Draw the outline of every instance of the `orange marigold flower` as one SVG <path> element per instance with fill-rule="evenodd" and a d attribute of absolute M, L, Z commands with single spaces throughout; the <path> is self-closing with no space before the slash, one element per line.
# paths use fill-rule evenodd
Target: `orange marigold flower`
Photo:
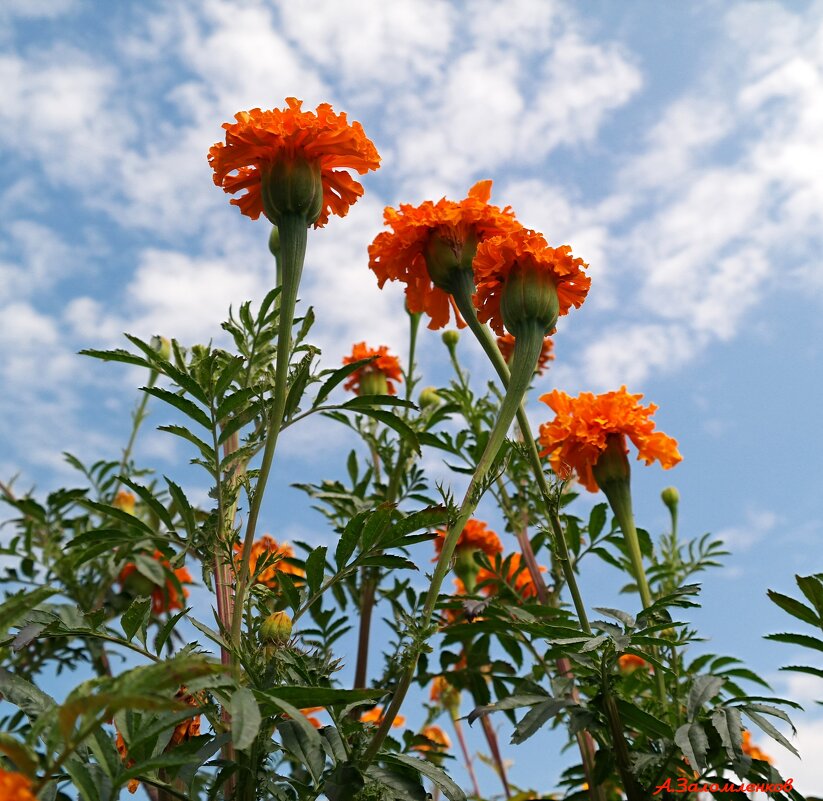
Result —
<path fill-rule="evenodd" d="M 384 223 L 393 230 L 379 233 L 369 248 L 369 266 L 378 277 L 378 284 L 381 289 L 387 280 L 405 282 L 407 306 L 410 312 L 417 313 L 425 312 L 430 318 L 429 329 L 443 328 L 449 321 L 452 307 L 458 326 L 463 327 L 463 322 L 448 291 L 435 285 L 427 267 L 426 252 L 433 237 L 438 237 L 446 249 L 452 252 L 457 262 L 473 258 L 477 243 L 519 227 L 510 208 L 501 209 L 488 203 L 491 193 L 492 181 L 486 180 L 474 185 L 464 200 L 457 202 L 443 198 L 436 203 L 428 200 L 416 207 L 402 203 L 398 209 L 387 207 L 384 212 Z"/>
<path fill-rule="evenodd" d="M 520 227 L 500 236 L 482 242 L 478 247 L 474 263 L 477 291 L 475 298 L 479 321 L 488 323 L 500 337 L 504 334 L 504 323 L 501 311 L 501 299 L 505 285 L 514 277 L 532 275 L 548 277 L 555 285 L 559 303 L 559 315 L 566 315 L 572 306 L 576 308 L 583 304 L 590 287 L 591 279 L 581 271 L 588 266 L 579 258 L 572 257 L 569 245 L 556 248 L 549 247 L 544 237 L 540 233 Z"/>
<path fill-rule="evenodd" d="M 306 708 L 300 710 L 302 714 L 306 717 L 308 721 L 314 728 L 319 729 L 323 727 L 323 725 L 317 718 L 313 716 L 313 713 L 319 713 L 325 711 L 323 707 L 312 707 Z"/>
<path fill-rule="evenodd" d="M 456 549 L 481 550 L 491 558 L 498 553 L 502 553 L 503 547 L 497 534 L 488 528 L 485 522 L 475 519 L 468 520 L 457 541 Z M 441 530 L 436 532 L 437 537 L 434 541 L 438 556 L 441 552 L 448 532 Z"/>
<path fill-rule="evenodd" d="M 348 365 L 367 358 L 376 357 L 373 361 L 359 368 L 352 373 L 344 385 L 344 390 L 352 390 L 358 395 L 383 394 L 396 395 L 396 389 L 393 382 L 401 382 L 403 378 L 400 363 L 397 357 L 389 354 L 388 346 L 381 346 L 376 349 L 368 347 L 364 341 L 354 345 L 351 355 L 343 357 L 343 364 Z"/>
<path fill-rule="evenodd" d="M 158 549 L 153 553 L 153 558 L 160 562 L 165 572 L 173 575 L 176 581 L 169 576 L 166 580 L 165 586 L 154 584 L 146 577 L 138 573 L 136 564 L 132 563 L 126 564 L 119 574 L 118 580 L 122 586 L 133 586 L 139 594 L 150 594 L 152 599 L 152 610 L 154 614 L 158 614 L 184 608 L 184 603 L 189 594 L 184 585 L 194 583 L 189 571 L 184 567 L 172 570 L 170 563 Z M 178 584 L 182 592 L 182 596 L 178 591 Z"/>
<path fill-rule="evenodd" d="M 543 344 L 535 372 L 538 375 L 542 375 L 548 367 L 549 362 L 555 359 L 553 341 L 550 335 L 544 338 Z M 497 338 L 497 346 L 506 362 L 510 363 L 514 348 L 515 338 L 512 334 L 507 332 Z"/>
<path fill-rule="evenodd" d="M 420 734 L 432 742 L 413 746 L 411 750 L 423 752 L 438 752 L 451 748 L 451 742 L 448 736 L 441 727 L 434 725 L 430 725 L 423 728 Z"/>
<path fill-rule="evenodd" d="M 255 220 L 264 212 L 263 185 L 273 170 L 302 163 L 317 171 L 322 182 L 322 205 L 317 218 L 308 220 L 316 227 L 325 226 L 331 212 L 342 217 L 363 193 L 363 187 L 345 170 L 354 170 L 362 175 L 379 167 L 380 158 L 374 144 L 367 138 L 360 122 L 349 123 L 345 113 L 336 114 L 329 104 L 320 104 L 314 112 L 301 110 L 302 101 L 291 97 L 286 99 L 287 108 L 262 111 L 258 108 L 235 114 L 236 123 L 224 123 L 225 143 L 218 142 L 209 149 L 208 161 L 214 171 L 214 183 L 230 193 L 247 190 L 245 194 L 230 201 L 245 215 Z"/>
<path fill-rule="evenodd" d="M 249 567 L 250 575 L 255 576 L 258 562 L 262 560 L 269 562 L 275 557 L 280 557 L 274 563 L 267 566 L 258 575 L 256 581 L 274 590 L 277 586 L 277 573 L 286 573 L 301 578 L 305 578 L 305 572 L 300 568 L 288 563 L 287 558 L 294 558 L 295 554 L 293 549 L 288 543 L 278 544 L 275 539 L 268 535 L 263 535 L 260 539 L 254 542 L 250 556 Z M 243 547 L 238 542 L 234 547 L 236 552 L 235 561 L 239 568 L 240 556 Z"/>
<path fill-rule="evenodd" d="M 643 459 L 647 465 L 657 460 L 664 469 L 669 469 L 682 460 L 675 440 L 663 433 L 654 431 L 655 425 L 650 418 L 658 407 L 654 404 L 644 407 L 639 404 L 643 394 L 630 395 L 624 385 L 619 391 L 596 395 L 584 392 L 574 399 L 557 389 L 539 398 L 555 412 L 555 420 L 540 426 L 539 440 L 543 456 L 548 455 L 553 469 L 560 476 L 566 478 L 574 471 L 583 485 L 591 492 L 598 492 L 598 486 L 592 471 L 601 454 L 605 453 L 610 435 L 619 435 L 625 453 L 625 436 L 629 437 L 638 449 L 638 459 Z"/>
<path fill-rule="evenodd" d="M 8 771 L 0 768 L 0 801 L 37 801 L 36 797 L 33 792 L 31 782 L 29 778 L 22 774 L 14 771 Z"/>
<path fill-rule="evenodd" d="M 505 577 L 493 571 L 482 569 L 478 575 L 478 584 L 494 579 L 501 580 L 508 584 L 520 595 L 526 599 L 537 597 L 537 591 L 530 573 L 520 553 L 515 552 L 508 559 L 508 570 Z M 487 584 L 481 588 L 488 595 L 494 592 L 491 586 Z M 540 573 L 548 572 L 546 566 L 540 566 Z"/>
<path fill-rule="evenodd" d="M 646 669 L 650 668 L 649 663 L 640 656 L 633 654 L 622 654 L 618 659 L 618 667 L 621 672 L 626 673 L 632 673 L 636 670 L 641 669 Z"/>
<path fill-rule="evenodd" d="M 383 706 L 376 706 L 371 709 L 361 714 L 360 719 L 362 723 L 371 723 L 379 726 L 384 721 Z M 405 725 L 405 716 L 397 715 L 392 723 L 392 728 L 400 728 Z"/>
<path fill-rule="evenodd" d="M 752 743 L 751 738 L 751 734 L 747 729 L 742 732 L 743 741 L 742 744 L 742 751 L 753 759 L 761 760 L 771 764 L 773 763 L 773 759 Z"/>
<path fill-rule="evenodd" d="M 115 497 L 112 505 L 116 508 L 129 514 L 134 515 L 135 511 L 135 505 L 136 499 L 134 494 L 125 490 L 119 490 Z"/>
<path fill-rule="evenodd" d="M 165 748 L 164 753 L 169 752 L 182 743 L 200 735 L 200 716 L 199 714 L 180 722 L 176 725 L 169 741 Z M 121 732 L 116 729 L 116 747 L 121 759 L 128 769 L 133 766 L 134 762 L 128 755 L 128 750 Z M 177 691 L 175 698 L 193 707 L 198 707 L 198 702 L 187 690 L 185 685 Z M 138 779 L 130 779 L 128 785 L 129 793 L 134 794 L 139 786 Z M 5 801 L 1 794 L 0 801 Z"/>

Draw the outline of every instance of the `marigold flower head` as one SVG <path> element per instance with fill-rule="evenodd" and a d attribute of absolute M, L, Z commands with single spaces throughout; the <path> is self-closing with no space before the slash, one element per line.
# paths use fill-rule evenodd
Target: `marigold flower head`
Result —
<path fill-rule="evenodd" d="M 497 534 L 488 528 L 485 522 L 475 519 L 469 519 L 464 527 L 457 541 L 456 550 L 481 550 L 492 559 L 496 553 L 502 553 L 503 547 Z M 437 537 L 434 541 L 438 556 L 441 552 L 448 532 L 441 530 L 436 532 Z"/>
<path fill-rule="evenodd" d="M 36 797 L 33 792 L 30 779 L 24 775 L 18 772 L 5 770 L 0 767 L 0 801 L 37 801 Z"/>
<path fill-rule="evenodd" d="M 116 508 L 129 514 L 134 515 L 135 511 L 135 504 L 136 500 L 135 496 L 132 492 L 125 490 L 119 490 L 115 497 L 112 505 Z"/>
<path fill-rule="evenodd" d="M 137 572 L 137 566 L 134 562 L 126 564 L 121 571 L 118 578 L 119 583 L 124 587 L 132 587 L 140 594 L 150 594 L 152 599 L 152 610 L 155 615 L 178 609 L 183 609 L 185 600 L 190 594 L 184 585 L 193 583 L 191 575 L 185 567 L 177 568 L 173 570 L 167 558 L 158 550 L 153 553 L 153 558 L 160 562 L 164 570 L 168 575 L 164 586 L 156 585 L 148 578 Z M 178 585 L 182 593 L 178 592 Z"/>
<path fill-rule="evenodd" d="M 234 123 L 224 123 L 225 143 L 219 142 L 210 148 L 208 159 L 214 171 L 214 183 L 232 194 L 246 189 L 245 194 L 230 201 L 246 216 L 256 220 L 263 212 L 276 224 L 278 215 L 278 200 L 267 196 L 282 193 L 281 187 L 271 184 L 282 183 L 286 192 L 299 192 L 303 187 L 297 186 L 311 172 L 323 185 L 309 188 L 306 201 L 313 207 L 306 220 L 318 227 L 325 226 L 331 212 L 342 217 L 363 193 L 363 188 L 346 170 L 353 170 L 362 175 L 379 167 L 380 159 L 374 144 L 367 138 L 360 122 L 349 123 L 345 113 L 336 114 L 329 104 L 320 104 L 314 112 L 301 110 L 302 101 L 291 97 L 286 99 L 287 108 L 262 111 L 258 108 L 236 114 Z"/>
<path fill-rule="evenodd" d="M 359 368 L 352 373 L 344 385 L 344 390 L 352 390 L 358 395 L 384 394 L 395 395 L 397 391 L 393 383 L 403 381 L 401 366 L 397 357 L 389 354 L 388 346 L 381 346 L 376 349 L 368 347 L 364 341 L 354 345 L 351 355 L 343 357 L 343 364 L 348 365 L 367 358 L 376 357 L 373 361 Z"/>
<path fill-rule="evenodd" d="M 773 764 L 773 759 L 752 743 L 751 733 L 747 730 L 742 731 L 742 751 L 753 759 L 765 761 L 770 764 Z"/>
<path fill-rule="evenodd" d="M 458 325 L 464 325 L 446 285 L 450 268 L 471 269 L 477 243 L 519 227 L 510 208 L 500 209 L 489 204 L 492 182 L 486 179 L 474 185 L 464 200 L 457 202 L 443 198 L 437 202 L 426 201 L 418 207 L 402 203 L 398 209 L 387 207 L 384 212 L 384 223 L 393 230 L 381 232 L 369 247 L 369 266 L 378 277 L 378 284 L 381 289 L 387 280 L 404 282 L 408 310 L 413 313 L 425 313 L 430 317 L 429 329 L 443 328 L 449 321 L 452 308 Z"/>
<path fill-rule="evenodd" d="M 477 290 L 475 297 L 479 321 L 488 323 L 499 336 L 504 335 L 504 325 L 511 326 L 512 311 L 506 311 L 506 287 L 517 281 L 527 281 L 531 284 L 524 300 L 526 307 L 534 311 L 534 290 L 542 285 L 556 290 L 558 309 L 549 316 L 567 314 L 571 307 L 579 307 L 584 302 L 592 280 L 582 272 L 588 266 L 579 258 L 572 257 L 569 245 L 556 248 L 549 247 L 544 237 L 539 233 L 520 227 L 508 232 L 504 235 L 485 240 L 478 246 L 474 267 Z M 546 319 L 546 333 L 555 323 Z M 516 305 L 509 302 L 514 310 L 525 304 Z M 548 313 L 548 307 L 540 312 Z"/>
<path fill-rule="evenodd" d="M 628 654 L 622 654 L 618 659 L 618 667 L 621 672 L 626 674 L 631 673 L 639 669 L 649 669 L 650 665 L 648 662 L 638 655 L 626 653 Z"/>
<path fill-rule="evenodd" d="M 550 361 L 555 360 L 553 340 L 550 335 L 544 338 L 543 344 L 535 372 L 538 375 L 542 375 L 548 367 Z M 506 362 L 510 364 L 514 349 L 515 337 L 508 332 L 497 338 L 497 346 Z"/>
<path fill-rule="evenodd" d="M 481 569 L 478 578 L 478 585 L 493 579 L 502 580 L 514 589 L 523 599 L 529 599 L 537 597 L 537 589 L 530 573 L 520 553 L 514 552 L 504 563 L 508 562 L 508 568 L 505 576 L 489 570 Z M 491 585 L 487 584 L 481 588 L 488 594 L 495 592 Z M 544 574 L 547 570 L 546 566 L 539 566 L 540 572 Z"/>
<path fill-rule="evenodd" d="M 643 394 L 630 395 L 624 386 L 619 391 L 596 395 L 584 392 L 574 399 L 557 389 L 539 398 L 555 412 L 554 420 L 540 426 L 539 439 L 543 455 L 547 455 L 555 472 L 566 479 L 573 470 L 585 488 L 592 492 L 598 492 L 598 485 L 592 470 L 609 445 L 609 438 L 618 435 L 626 452 L 624 437 L 628 437 L 638 449 L 638 459 L 643 459 L 647 465 L 657 460 L 664 469 L 669 469 L 682 460 L 675 440 L 663 433 L 654 431 L 655 426 L 651 417 L 658 407 L 653 404 L 644 407 L 639 404 Z"/>
<path fill-rule="evenodd" d="M 413 746 L 412 750 L 423 752 L 440 752 L 448 749 L 452 746 L 450 739 L 440 726 L 434 725 L 430 725 L 423 728 L 420 734 L 432 742 Z"/>
<path fill-rule="evenodd" d="M 323 725 L 318 718 L 314 717 L 314 713 L 319 713 L 325 711 L 323 707 L 312 707 L 308 708 L 304 708 L 299 711 L 306 717 L 308 721 L 314 728 L 318 729 L 323 728 Z"/>
<path fill-rule="evenodd" d="M 252 544 L 249 562 L 250 575 L 254 576 L 257 571 L 257 565 L 262 559 L 269 563 L 257 576 L 257 583 L 265 585 L 272 589 L 277 589 L 277 573 L 285 573 L 301 578 L 305 578 L 305 573 L 302 569 L 291 564 L 286 560 L 295 557 L 294 549 L 287 543 L 278 544 L 276 540 L 269 535 L 264 535 Z M 242 546 L 237 542 L 234 547 L 236 552 L 235 557 L 235 565 L 240 566 Z M 275 557 L 280 557 L 272 564 L 271 562 Z"/>
<path fill-rule="evenodd" d="M 361 714 L 360 720 L 364 723 L 371 723 L 379 726 L 384 721 L 383 706 L 376 706 L 371 709 Z M 400 728 L 405 725 L 405 717 L 397 714 L 392 723 L 392 728 Z"/>

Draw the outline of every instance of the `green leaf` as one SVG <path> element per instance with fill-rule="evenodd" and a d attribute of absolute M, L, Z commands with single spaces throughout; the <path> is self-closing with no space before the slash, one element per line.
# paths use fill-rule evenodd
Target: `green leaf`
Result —
<path fill-rule="evenodd" d="M 164 479 L 168 485 L 169 491 L 177 510 L 183 521 L 186 530 L 189 537 L 193 537 L 197 529 L 195 521 L 194 512 L 181 488 L 164 474 Z"/>
<path fill-rule="evenodd" d="M 412 402 L 396 396 L 386 395 L 359 395 L 346 402 L 338 407 L 342 409 L 362 409 L 371 408 L 378 405 L 383 406 L 392 406 L 406 408 L 417 409 L 417 405 Z"/>
<path fill-rule="evenodd" d="M 652 739 L 662 739 L 673 740 L 674 732 L 668 724 L 646 712 L 634 703 L 630 703 L 620 698 L 616 698 L 618 709 L 622 720 L 626 725 L 643 733 Z"/>
<path fill-rule="evenodd" d="M 121 618 L 121 625 L 128 641 L 131 641 L 137 632 L 140 631 L 140 640 L 145 647 L 146 641 L 146 630 L 151 613 L 152 601 L 151 597 L 138 597 L 131 604 Z"/>
<path fill-rule="evenodd" d="M 206 462 L 213 465 L 215 462 L 215 452 L 213 448 L 186 428 L 187 427 L 170 424 L 168 425 L 161 425 L 157 427 L 158 430 L 172 434 L 185 440 L 196 446 Z"/>
<path fill-rule="evenodd" d="M 335 552 L 335 560 L 338 570 L 342 570 L 354 552 L 358 544 L 363 526 L 370 512 L 360 512 L 353 517 L 345 527 L 340 537 Z"/>
<path fill-rule="evenodd" d="M 152 492 L 147 488 L 139 484 L 124 476 L 119 477 L 120 482 L 131 488 L 163 523 L 170 532 L 175 532 L 175 527 L 172 518 L 165 506 L 157 500 Z"/>
<path fill-rule="evenodd" d="M 636 623 L 634 616 L 621 610 L 604 607 L 595 607 L 594 609 L 610 618 L 615 619 L 624 624 L 626 628 L 631 629 L 635 627 Z"/>
<path fill-rule="evenodd" d="M 313 408 L 319 406 L 328 396 L 335 387 L 341 383 L 353 373 L 365 365 L 372 361 L 374 357 L 360 360 L 332 371 L 318 392 L 313 404 Z"/>
<path fill-rule="evenodd" d="M 533 707 L 521 720 L 517 725 L 511 739 L 512 744 L 519 745 L 534 734 L 551 718 L 558 714 L 569 705 L 569 701 L 561 698 L 550 698 Z"/>
<path fill-rule="evenodd" d="M 687 704 L 687 718 L 692 721 L 696 714 L 702 707 L 719 693 L 724 683 L 723 679 L 719 677 L 708 675 L 700 675 L 695 678 L 690 688 Z"/>
<path fill-rule="evenodd" d="M 468 725 L 472 725 L 475 720 L 492 712 L 515 709 L 538 704 L 550 699 L 550 696 L 543 694 L 519 694 L 506 697 L 492 704 L 476 707 L 467 717 Z"/>
<path fill-rule="evenodd" d="M 310 590 L 313 594 L 321 586 L 324 574 L 327 549 L 326 546 L 320 546 L 312 550 L 305 562 L 306 579 Z"/>
<path fill-rule="evenodd" d="M 740 711 L 733 707 L 719 707 L 714 709 L 711 715 L 711 723 L 720 736 L 729 760 L 733 762 L 740 760 L 743 755 L 741 729 Z"/>
<path fill-rule="evenodd" d="M 412 779 L 411 776 L 391 771 L 378 765 L 370 765 L 366 771 L 366 775 L 372 780 L 389 789 L 392 794 L 388 797 L 395 801 L 426 801 L 431 797 L 424 789 L 419 779 Z"/>
<path fill-rule="evenodd" d="M 387 554 L 368 556 L 358 560 L 359 566 L 372 566 L 383 567 L 391 569 L 400 569 L 419 570 L 418 565 L 410 560 L 400 556 Z"/>
<path fill-rule="evenodd" d="M 801 602 L 788 596 L 772 590 L 768 590 L 767 595 L 774 603 L 794 617 L 814 626 L 820 625 L 820 617 L 811 609 Z"/>
<path fill-rule="evenodd" d="M 357 411 L 362 414 L 372 418 L 395 430 L 402 439 L 407 442 L 417 454 L 420 454 L 420 448 L 418 439 L 415 433 L 406 422 L 396 415 L 386 410 L 365 407 Z"/>
<path fill-rule="evenodd" d="M 249 748 L 254 742 L 259 732 L 262 720 L 261 714 L 254 694 L 250 689 L 243 687 L 233 693 L 229 703 L 229 711 L 231 718 L 232 739 L 237 750 L 243 751 Z"/>
<path fill-rule="evenodd" d="M 808 577 L 795 576 L 796 583 L 806 597 L 816 609 L 819 619 L 823 617 L 823 581 L 817 576 L 806 576 Z"/>
<path fill-rule="evenodd" d="M 0 692 L 6 701 L 18 707 L 32 719 L 38 718 L 46 712 L 57 707 L 54 699 L 24 679 L 11 673 L 4 668 L 0 667 Z"/>
<path fill-rule="evenodd" d="M 676 730 L 674 737 L 674 741 L 689 760 L 690 765 L 702 771 L 705 766 L 705 758 L 708 748 L 708 739 L 700 723 L 685 723 Z"/>
<path fill-rule="evenodd" d="M 74 785 L 78 790 L 80 797 L 84 801 L 100 801 L 100 796 L 98 791 L 97 784 L 91 774 L 89 767 L 78 758 L 73 758 L 68 760 L 65 766 L 66 771 L 72 779 Z"/>
<path fill-rule="evenodd" d="M 41 603 L 59 591 L 50 587 L 39 587 L 34 590 L 13 595 L 0 605 L 0 633 L 4 633 L 22 617 Z"/>
<path fill-rule="evenodd" d="M 181 395 L 159 387 L 141 387 L 142 391 L 168 404 L 180 411 L 187 417 L 209 431 L 212 429 L 212 422 L 206 413 L 192 401 Z"/>
<path fill-rule="evenodd" d="M 299 710 L 280 700 L 269 697 L 269 700 L 290 716 L 288 720 L 280 721 L 277 725 L 285 750 L 306 767 L 312 777 L 315 786 L 319 785 L 325 766 L 326 758 L 322 740 L 318 732 Z"/>
<path fill-rule="evenodd" d="M 790 633 L 766 634 L 765 639 L 791 644 L 798 645 L 818 651 L 823 651 L 823 640 L 809 635 Z"/>
<path fill-rule="evenodd" d="M 402 754 L 381 754 L 381 760 L 387 764 L 398 764 L 411 767 L 430 780 L 439 788 L 449 801 L 467 801 L 465 793 L 460 788 L 443 770 L 432 763 Z"/>
<path fill-rule="evenodd" d="M 606 521 L 608 507 L 606 503 L 599 503 L 593 507 L 590 514 L 587 528 L 590 542 L 595 542 L 600 534 Z"/>
<path fill-rule="evenodd" d="M 354 801 L 365 785 L 363 777 L 359 769 L 351 764 L 339 764 L 331 773 L 326 776 L 324 783 L 324 795 L 331 801 Z M 345 751 L 341 757 L 345 760 Z M 325 730 L 320 733 L 325 734 Z"/>
<path fill-rule="evenodd" d="M 376 700 L 385 695 L 385 691 L 380 689 L 356 689 L 352 690 L 327 687 L 284 686 L 269 690 L 256 690 L 256 696 L 266 714 L 270 711 L 266 705 L 271 700 L 276 709 L 280 708 L 277 701 L 283 701 L 297 708 L 304 708 L 316 706 L 326 707 L 366 702 Z"/>
<path fill-rule="evenodd" d="M 748 707 L 742 707 L 743 714 L 750 718 L 758 727 L 792 753 L 799 758 L 800 756 L 797 751 L 782 733 L 778 730 L 765 718 Z"/>
<path fill-rule="evenodd" d="M 79 351 L 79 355 L 83 355 L 105 361 L 112 361 L 144 367 L 148 369 L 152 369 L 151 363 L 145 359 L 120 348 L 109 350 L 85 349 Z"/>

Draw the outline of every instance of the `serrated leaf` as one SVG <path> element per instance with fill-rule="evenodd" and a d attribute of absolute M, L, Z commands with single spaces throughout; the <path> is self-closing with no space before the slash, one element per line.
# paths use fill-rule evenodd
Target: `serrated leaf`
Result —
<path fill-rule="evenodd" d="M 200 425 L 207 430 L 211 431 L 212 425 L 211 420 L 205 412 L 192 401 L 181 395 L 159 387 L 150 387 L 146 386 L 141 388 L 146 393 L 158 399 L 175 408 L 187 417 Z"/>
<path fill-rule="evenodd" d="M 432 763 L 402 754 L 395 753 L 390 755 L 386 754 L 381 757 L 386 764 L 399 764 L 411 767 L 429 779 L 439 788 L 449 801 L 467 801 L 466 795 L 460 788 L 443 770 Z"/>
<path fill-rule="evenodd" d="M 306 579 L 310 590 L 313 594 L 321 585 L 324 577 L 325 563 L 327 550 L 326 546 L 320 546 L 312 550 L 305 562 Z"/>
<path fill-rule="evenodd" d="M 690 765 L 701 771 L 705 768 L 705 758 L 708 748 L 708 739 L 701 725 L 696 723 L 686 723 L 679 727 L 675 733 L 674 740 L 683 753 L 689 760 Z"/>
<path fill-rule="evenodd" d="M 784 594 L 772 590 L 768 590 L 767 595 L 774 603 L 794 617 L 804 622 L 814 626 L 820 625 L 820 617 L 810 608 L 801 602 Z"/>
<path fill-rule="evenodd" d="M 784 735 L 778 730 L 765 718 L 750 708 L 746 707 L 742 707 L 743 713 L 757 725 L 762 730 L 792 753 L 799 758 L 801 756 Z"/>
<path fill-rule="evenodd" d="M 631 629 L 635 627 L 636 621 L 633 615 L 618 609 L 603 607 L 595 607 L 594 609 L 599 612 L 624 624 L 627 628 Z"/>
<path fill-rule="evenodd" d="M 823 618 L 823 581 L 817 576 L 809 576 L 803 577 L 798 575 L 794 577 L 798 586 L 806 597 L 812 604 L 816 610 L 819 618 Z"/>
<path fill-rule="evenodd" d="M 354 552 L 358 544 L 363 525 L 369 513 L 367 512 L 360 512 L 353 517 L 344 528 L 337 545 L 335 552 L 335 560 L 338 570 L 342 570 Z"/>
<path fill-rule="evenodd" d="M 743 754 L 741 728 L 740 711 L 733 707 L 719 707 L 714 709 L 711 715 L 711 723 L 720 736 L 723 745 L 730 761 L 734 762 L 740 760 Z"/>
<path fill-rule="evenodd" d="M 352 690 L 324 687 L 284 686 L 269 690 L 256 690 L 256 696 L 266 712 L 266 701 L 274 699 L 285 702 L 296 708 L 304 708 L 316 706 L 325 707 L 361 703 L 375 700 L 385 695 L 385 691 L 378 689 L 356 689 Z M 279 704 L 273 701 L 275 708 L 280 709 Z"/>
<path fill-rule="evenodd" d="M 389 797 L 394 801 L 426 801 L 431 797 L 426 792 L 419 779 L 413 780 L 410 776 L 391 771 L 378 765 L 370 765 L 366 771 L 366 775 L 373 781 L 392 791 Z"/>
<path fill-rule="evenodd" d="M 346 378 L 359 369 L 372 361 L 374 357 L 367 359 L 359 360 L 332 371 L 318 392 L 313 404 L 313 408 L 318 407 L 328 396 L 334 388 L 345 380 Z"/>
<path fill-rule="evenodd" d="M 819 651 L 823 651 L 823 640 L 809 635 L 789 633 L 766 634 L 765 639 L 792 644 L 799 645 L 811 649 Z"/>
<path fill-rule="evenodd" d="M 286 751 L 308 770 L 314 782 L 315 787 L 319 785 L 325 766 L 326 757 L 322 740 L 318 732 L 299 710 L 284 702 L 270 699 L 278 704 L 283 712 L 287 713 L 291 719 L 278 722 L 277 727 Z"/>
<path fill-rule="evenodd" d="M 519 694 L 506 697 L 491 704 L 477 707 L 467 716 L 467 720 L 470 726 L 476 720 L 481 717 L 496 711 L 502 711 L 516 709 L 528 706 L 533 706 L 550 699 L 551 697 L 545 694 L 538 694 Z"/>
<path fill-rule="evenodd" d="M 71 778 L 72 782 L 79 792 L 80 798 L 84 801 L 100 801 L 100 797 L 97 785 L 88 767 L 76 757 L 67 761 L 65 769 Z"/>
<path fill-rule="evenodd" d="M 521 720 L 517 725 L 511 739 L 512 744 L 519 745 L 538 731 L 548 720 L 556 715 L 569 705 L 569 701 L 561 698 L 550 698 L 533 707 Z"/>
<path fill-rule="evenodd" d="M 668 724 L 646 712 L 634 703 L 630 703 L 620 698 L 615 698 L 622 721 L 629 727 L 645 734 L 652 739 L 662 739 L 673 740 L 674 732 Z"/>
<path fill-rule="evenodd" d="M 700 675 L 695 678 L 690 688 L 687 704 L 687 719 L 693 720 L 697 712 L 708 702 L 718 694 L 724 683 L 723 679 L 719 677 L 708 675 Z"/>
<path fill-rule="evenodd" d="M 119 481 L 133 490 L 152 511 L 167 528 L 172 533 L 175 529 L 173 521 L 165 506 L 157 500 L 149 489 L 137 483 L 125 476 L 120 476 Z"/>
<path fill-rule="evenodd" d="M 418 439 L 415 433 L 406 422 L 396 415 L 386 410 L 365 407 L 358 410 L 360 414 L 365 415 L 374 419 L 393 429 L 419 456 L 420 453 L 420 447 Z"/>
<path fill-rule="evenodd" d="M 178 513 L 181 517 L 188 535 L 191 537 L 196 533 L 196 524 L 193 510 L 186 497 L 182 489 L 173 481 L 166 476 L 163 476 L 166 482 Z"/>
<path fill-rule="evenodd" d="M 170 433 L 191 443 L 197 448 L 205 461 L 213 465 L 215 462 L 215 453 L 213 448 L 186 428 L 186 427 L 174 424 L 161 425 L 156 428 L 160 431 Z"/>
<path fill-rule="evenodd" d="M 125 634 L 127 641 L 131 641 L 139 630 L 141 634 L 140 640 L 145 647 L 146 629 L 151 614 L 152 600 L 150 597 L 137 597 L 131 604 L 121 618 L 121 625 Z"/>
<path fill-rule="evenodd" d="M 232 694 L 229 703 L 229 711 L 231 718 L 232 739 L 237 750 L 244 751 L 253 744 L 259 732 L 262 721 L 261 714 L 254 693 L 249 689 L 244 687 L 239 689 Z"/>
<path fill-rule="evenodd" d="M 39 587 L 29 592 L 24 592 L 13 595 L 0 605 L 0 633 L 4 633 L 22 617 L 41 603 L 59 591 L 50 587 Z"/>

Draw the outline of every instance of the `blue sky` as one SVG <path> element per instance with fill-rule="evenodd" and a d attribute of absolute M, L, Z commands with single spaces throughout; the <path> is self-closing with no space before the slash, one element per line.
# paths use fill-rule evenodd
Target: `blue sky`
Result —
<path fill-rule="evenodd" d="M 790 591 L 793 574 L 823 570 L 820 490 L 823 312 L 823 4 L 819 2 L 562 2 L 555 0 L 457 3 L 423 0 L 292 3 L 218 1 L 115 3 L 84 0 L 7 0 L 0 8 L 0 147 L 7 170 L 0 191 L 0 382 L 0 476 L 43 489 L 74 479 L 59 454 L 66 449 L 90 459 L 119 453 L 141 374 L 75 357 L 79 348 L 121 345 L 121 332 L 174 336 L 188 344 L 216 337 L 229 303 L 261 298 L 273 280 L 264 224 L 243 219 L 212 182 L 204 154 L 236 111 L 300 96 L 310 108 L 325 100 L 362 122 L 384 158 L 381 171 L 365 179 L 366 194 L 346 217 L 311 235 L 302 297 L 318 311 L 315 338 L 326 366 L 335 365 L 356 340 L 406 349 L 400 287 L 377 291 L 365 249 L 381 226 L 383 205 L 462 196 L 480 178 L 494 178 L 494 200 L 588 261 L 594 285 L 585 307 L 567 319 L 556 340 L 557 361 L 538 389 L 608 391 L 624 383 L 660 406 L 659 427 L 679 440 L 685 461 L 671 472 L 635 470 L 638 522 L 657 533 L 667 524 L 657 493 L 670 482 L 681 488 L 683 534 L 716 533 L 726 539 L 734 555 L 707 585 L 698 619 L 712 649 L 739 656 L 801 702 L 823 697 L 822 687 L 776 675 L 777 667 L 795 660 L 790 648 L 759 639 L 789 623 L 764 597 L 767 586 Z M 276 478 L 286 484 L 338 474 L 349 441 L 333 427 L 312 427 L 284 436 Z M 280 536 L 321 542 L 331 537 L 300 494 L 284 488 L 272 494 L 289 511 Z M 136 452 L 139 459 L 166 472 L 188 457 L 183 447 L 148 426 Z M 806 792 L 823 788 L 823 765 L 781 757 L 781 767 Z M 596 566 L 584 579 L 590 605 L 613 602 L 618 578 Z M 799 749 L 812 757 L 823 747 L 823 715 L 800 715 Z M 426 384 L 446 377 L 444 353 L 436 334 L 421 343 Z M 463 342 L 479 381 L 487 373 L 479 353 Z M 197 476 L 190 475 L 189 490 L 205 494 Z M 530 414 L 537 423 L 546 415 L 533 401 Z M 430 471 L 443 474 L 432 455 Z"/>

